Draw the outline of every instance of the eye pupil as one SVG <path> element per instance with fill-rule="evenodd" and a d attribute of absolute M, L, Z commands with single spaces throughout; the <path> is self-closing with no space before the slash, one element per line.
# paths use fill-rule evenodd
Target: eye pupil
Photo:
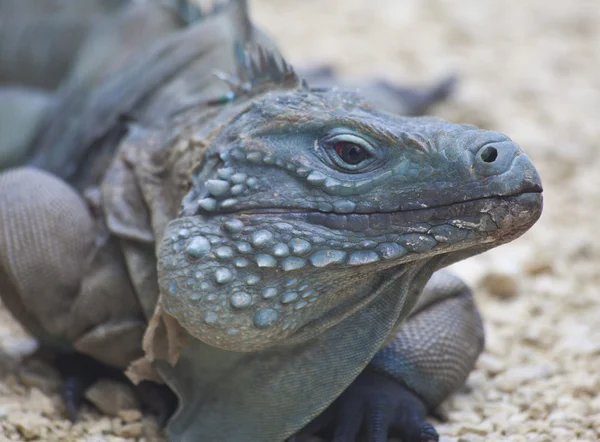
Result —
<path fill-rule="evenodd" d="M 337 154 L 343 161 L 351 165 L 356 165 L 363 161 L 367 158 L 368 154 L 365 148 L 357 144 L 349 142 L 337 142 L 334 147 Z"/>

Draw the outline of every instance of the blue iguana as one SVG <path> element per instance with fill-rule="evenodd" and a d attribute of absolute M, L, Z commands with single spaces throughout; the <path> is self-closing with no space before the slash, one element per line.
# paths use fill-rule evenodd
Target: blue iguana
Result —
<path fill-rule="evenodd" d="M 336 441 L 384 441 L 397 434 L 406 442 L 438 440 L 436 430 L 424 420 L 427 414 L 464 383 L 484 345 L 483 327 L 468 287 L 441 268 L 517 238 L 534 224 L 542 211 L 541 181 L 531 161 L 508 136 L 430 117 L 409 117 L 387 112 L 394 106 L 340 87 L 315 87 L 303 79 L 248 17 L 246 1 L 229 1 L 208 14 L 181 0 L 175 3 L 98 1 L 96 9 L 84 13 L 98 25 L 78 30 L 81 41 L 64 48 L 69 63 L 23 57 L 10 38 L 0 40 L 0 58 L 32 72 L 26 79 L 0 67 L 0 94 L 9 94 L 21 114 L 0 103 L 0 112 L 14 123 L 1 127 L 4 172 L 0 173 L 0 296 L 9 310 L 47 348 L 66 358 L 82 355 L 88 362 L 127 372 L 136 383 L 144 378 L 165 383 L 177 398 L 177 409 L 166 426 L 172 442 L 210 441 L 239 442 L 301 441 L 320 433 Z M 0 17 L 19 16 L 18 0 L 0 0 Z M 26 15 L 32 20 L 46 20 L 48 12 Z M 0 18 L 0 35 L 13 35 Z M 47 7 L 67 7 L 48 0 Z M 52 79 L 39 74 L 46 67 Z"/>

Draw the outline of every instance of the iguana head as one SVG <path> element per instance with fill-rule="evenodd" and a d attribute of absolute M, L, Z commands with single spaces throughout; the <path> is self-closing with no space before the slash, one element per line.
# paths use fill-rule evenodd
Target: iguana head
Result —
<path fill-rule="evenodd" d="M 435 118 L 404 118 L 375 111 L 353 94 L 334 90 L 324 91 L 297 90 L 264 95 L 241 108 L 217 133 L 193 176 L 193 185 L 184 199 L 179 216 L 169 224 L 159 251 L 159 276 L 164 308 L 194 336 L 209 344 L 229 350 L 248 351 L 270 347 L 286 339 L 302 340 L 334 325 L 372 299 L 389 275 L 416 261 L 438 259 L 444 265 L 515 238 L 528 229 L 540 216 L 542 203 L 540 178 L 529 159 L 507 136 L 466 125 L 451 124 Z"/>

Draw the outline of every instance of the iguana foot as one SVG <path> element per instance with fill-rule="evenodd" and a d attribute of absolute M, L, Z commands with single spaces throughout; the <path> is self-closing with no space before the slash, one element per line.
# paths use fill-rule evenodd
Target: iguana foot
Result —
<path fill-rule="evenodd" d="M 72 422 L 76 421 L 79 408 L 87 390 L 99 379 L 108 378 L 131 385 L 129 380 L 120 369 L 106 365 L 80 353 L 71 353 L 69 354 L 61 354 L 56 357 L 55 364 L 63 378 L 63 385 L 62 392 L 68 417 Z M 149 381 L 142 381 L 139 385 L 134 386 L 137 397 L 142 407 L 157 417 L 159 426 L 164 427 L 177 407 L 177 399 L 175 395 L 167 386 Z"/>
<path fill-rule="evenodd" d="M 318 417 L 288 442 L 308 442 L 313 435 L 320 435 L 334 442 L 354 442 L 358 441 L 379 442 L 387 442 L 390 435 L 400 437 L 403 442 L 436 442 L 440 439 L 433 426 L 425 421 L 427 410 L 423 402 L 413 393 L 396 381 L 384 375 L 368 370 L 361 374 L 335 402 Z"/>
<path fill-rule="evenodd" d="M 115 368 L 107 366 L 87 356 L 77 353 L 72 353 L 66 354 L 62 353 L 57 355 L 55 363 L 57 368 L 63 377 L 63 385 L 62 392 L 68 417 L 72 422 L 76 422 L 79 407 L 88 388 L 99 379 L 104 377 L 108 377 L 125 381 L 126 380 L 122 372 Z"/>
<path fill-rule="evenodd" d="M 137 386 L 136 390 L 140 401 L 144 407 L 157 417 L 158 424 L 161 428 L 165 427 L 169 419 L 176 410 L 178 403 L 177 397 L 170 388 L 165 385 L 150 381 L 142 381 Z"/>

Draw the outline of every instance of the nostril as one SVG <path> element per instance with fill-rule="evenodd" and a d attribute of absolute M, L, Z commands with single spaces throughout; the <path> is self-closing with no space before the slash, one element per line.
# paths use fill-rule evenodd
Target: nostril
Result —
<path fill-rule="evenodd" d="M 498 151 L 495 147 L 491 146 L 487 146 L 481 151 L 480 156 L 481 160 L 484 162 L 489 163 L 493 163 L 498 157 Z"/>

